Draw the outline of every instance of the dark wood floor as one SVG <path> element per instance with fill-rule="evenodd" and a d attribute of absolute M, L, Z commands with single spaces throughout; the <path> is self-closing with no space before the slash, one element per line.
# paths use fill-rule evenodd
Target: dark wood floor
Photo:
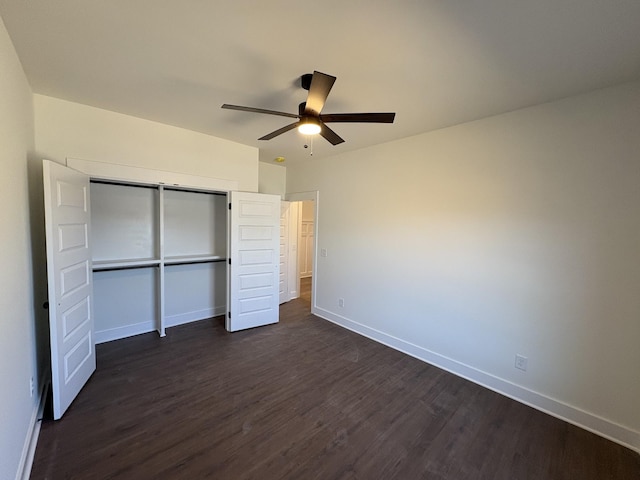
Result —
<path fill-rule="evenodd" d="M 305 301 L 311 303 L 311 293 L 312 281 L 312 277 L 306 277 L 300 279 L 300 298 Z"/>
<path fill-rule="evenodd" d="M 97 346 L 98 369 L 61 421 L 43 421 L 31 479 L 264 479 L 439 479 L 528 479 L 607 480 L 640 478 L 640 456 L 625 448 L 310 315 L 307 301 L 297 299 L 282 306 L 280 324 L 232 334 L 225 332 L 221 317 L 169 329 L 164 339 L 148 334 Z"/>

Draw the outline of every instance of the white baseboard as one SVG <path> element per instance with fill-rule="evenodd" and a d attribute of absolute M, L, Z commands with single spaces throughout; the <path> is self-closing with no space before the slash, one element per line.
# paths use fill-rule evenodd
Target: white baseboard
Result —
<path fill-rule="evenodd" d="M 34 457 L 39 435 L 49 385 L 48 381 L 42 380 L 40 383 L 39 401 L 34 407 L 30 421 L 30 425 L 25 440 L 18 470 L 16 474 L 16 480 L 29 480 L 32 468 Z"/>
<path fill-rule="evenodd" d="M 94 332 L 95 344 L 98 344 L 142 334 L 157 331 L 153 321 L 148 321 Z M 225 314 L 226 308 L 224 305 L 211 308 L 188 312 L 181 314 L 169 316 L 165 316 L 165 328 L 176 326 L 191 322 Z"/>
<path fill-rule="evenodd" d="M 631 429 L 555 399 L 525 388 L 442 355 L 354 321 L 314 305 L 312 313 L 324 319 L 430 364 L 473 382 L 522 403 L 613 441 L 640 453 L 640 432 Z"/>
<path fill-rule="evenodd" d="M 166 328 L 180 325 L 221 315 L 226 314 L 226 305 L 218 306 L 211 308 L 188 312 L 181 314 L 173 315 L 165 317 L 165 326 Z"/>
<path fill-rule="evenodd" d="M 94 332 L 95 342 L 97 344 L 103 343 L 128 337 L 145 333 L 156 331 L 153 321 L 147 321 L 115 328 L 97 331 Z"/>

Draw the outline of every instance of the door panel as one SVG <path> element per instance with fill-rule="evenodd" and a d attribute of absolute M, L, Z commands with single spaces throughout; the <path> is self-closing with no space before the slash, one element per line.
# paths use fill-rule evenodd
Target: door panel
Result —
<path fill-rule="evenodd" d="M 303 221 L 301 223 L 301 231 L 299 251 L 299 265 L 300 267 L 299 274 L 301 278 L 310 277 L 313 273 L 313 254 L 314 248 L 313 244 L 314 240 L 314 221 Z"/>
<path fill-rule="evenodd" d="M 53 406 L 54 420 L 61 417 L 94 371 L 96 365 L 93 330 L 92 282 L 90 244 L 90 217 L 89 178 L 85 175 L 53 162 L 44 160 L 43 166 L 48 287 Z"/>
<path fill-rule="evenodd" d="M 235 331 L 278 322 L 279 316 L 280 210 L 280 196 L 243 192 L 229 192 L 229 201 L 231 208 L 229 219 L 229 256 L 230 260 L 229 271 L 229 307 L 226 320 L 227 331 Z"/>

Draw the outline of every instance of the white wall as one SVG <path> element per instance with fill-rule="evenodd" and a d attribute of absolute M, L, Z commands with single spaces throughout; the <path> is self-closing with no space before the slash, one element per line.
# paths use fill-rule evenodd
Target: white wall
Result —
<path fill-rule="evenodd" d="M 34 274 L 43 275 L 43 269 L 32 261 L 32 238 L 30 228 L 30 205 L 28 157 L 33 150 L 33 108 L 31 91 L 3 22 L 0 20 L 0 108 L 0 163 L 3 185 L 0 189 L 0 244 L 2 248 L 2 268 L 0 272 L 0 304 L 2 308 L 0 319 L 0 419 L 0 478 L 13 479 L 21 472 L 38 404 L 38 384 L 32 398 L 30 390 L 30 378 L 37 382 L 39 376 L 36 346 L 37 319 L 42 317 L 41 311 L 35 311 L 33 288 Z"/>
<path fill-rule="evenodd" d="M 604 90 L 465 124 L 287 169 L 287 192 L 320 190 L 319 248 L 327 249 L 328 257 L 320 259 L 315 271 L 318 314 L 530 403 L 640 450 L 640 211 L 640 82 Z M 528 372 L 514 369 L 515 354 L 528 356 Z M 338 296 L 345 299 L 345 308 L 338 308 Z"/>
<path fill-rule="evenodd" d="M 283 198 L 286 191 L 286 168 L 283 166 L 276 165 L 263 162 L 259 162 L 259 192 L 262 193 L 282 195 Z"/>
<path fill-rule="evenodd" d="M 134 117 L 41 95 L 34 95 L 35 117 L 36 151 L 39 156 L 62 163 L 68 157 L 141 167 L 238 181 L 239 190 L 256 192 L 258 188 L 258 149 L 203 134 Z"/>

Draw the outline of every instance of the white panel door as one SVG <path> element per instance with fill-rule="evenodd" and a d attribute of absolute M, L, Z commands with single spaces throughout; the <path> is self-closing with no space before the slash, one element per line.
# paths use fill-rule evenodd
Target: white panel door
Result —
<path fill-rule="evenodd" d="M 311 277 L 313 273 L 314 229 L 314 221 L 301 221 L 301 228 L 299 252 L 299 274 L 301 278 Z"/>
<path fill-rule="evenodd" d="M 93 328 L 91 252 L 89 247 L 90 229 L 89 177 L 84 174 L 50 161 L 43 160 L 48 288 L 53 408 L 54 419 L 60 419 L 96 368 Z"/>
<path fill-rule="evenodd" d="M 280 220 L 280 196 L 243 192 L 229 192 L 229 200 L 231 211 L 229 217 L 229 257 L 230 261 L 228 283 L 229 298 L 226 325 L 227 331 L 235 331 L 279 322 L 279 274 Z"/>
<path fill-rule="evenodd" d="M 282 201 L 281 204 L 280 231 L 280 250 L 279 273 L 279 303 L 281 304 L 290 300 L 289 295 L 289 280 L 288 276 L 289 268 L 289 234 L 290 202 Z"/>

